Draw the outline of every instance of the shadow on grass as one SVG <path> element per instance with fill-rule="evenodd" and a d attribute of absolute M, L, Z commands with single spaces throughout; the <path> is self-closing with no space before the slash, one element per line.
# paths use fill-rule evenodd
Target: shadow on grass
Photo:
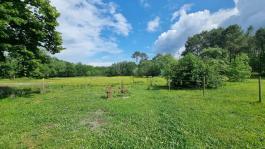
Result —
<path fill-rule="evenodd" d="M 0 86 L 0 100 L 5 98 L 12 97 L 10 98 L 21 97 L 31 97 L 32 94 L 37 94 L 41 93 L 40 89 L 24 88 L 17 88 L 4 86 Z"/>
<path fill-rule="evenodd" d="M 258 101 L 252 101 L 247 103 L 249 103 L 249 104 L 253 105 L 257 105 L 264 104 L 262 102 Z"/>
<path fill-rule="evenodd" d="M 157 86 L 148 87 L 148 90 L 169 90 L 169 88 L 168 86 L 163 86 L 155 85 Z M 199 91 L 203 89 L 201 88 L 193 88 L 183 87 L 179 88 L 181 87 L 177 88 L 173 88 L 173 86 L 170 90 L 191 90 L 195 91 L 198 90 Z"/>

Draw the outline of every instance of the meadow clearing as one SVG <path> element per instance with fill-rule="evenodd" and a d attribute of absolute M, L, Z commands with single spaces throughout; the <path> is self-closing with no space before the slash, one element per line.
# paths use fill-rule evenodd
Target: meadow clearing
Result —
<path fill-rule="evenodd" d="M 149 82 L 147 78 L 135 78 L 133 84 L 132 77 L 85 77 L 83 78 L 57 78 L 45 80 L 45 93 L 40 94 L 38 88 L 42 88 L 42 80 L 31 80 L 27 79 L 9 80 L 0 80 L 0 86 L 6 86 L 22 88 L 32 88 L 18 95 L 8 95 L 0 97 L 0 148 L 264 148 L 265 144 L 265 103 L 258 103 L 258 95 L 257 80 L 252 79 L 245 82 L 237 83 L 232 83 L 228 82 L 222 87 L 218 89 L 207 90 L 204 97 L 201 89 L 173 90 L 169 91 L 165 86 L 166 82 L 163 78 L 155 78 L 153 82 L 154 87 L 148 90 Z M 115 96 L 110 100 L 106 100 L 106 86 L 110 85 L 114 85 L 116 89 L 119 87 L 122 81 L 130 93 L 123 96 Z M 263 100 L 265 100 L 265 88 L 263 88 Z M 265 80 L 262 85 L 265 87 Z"/>

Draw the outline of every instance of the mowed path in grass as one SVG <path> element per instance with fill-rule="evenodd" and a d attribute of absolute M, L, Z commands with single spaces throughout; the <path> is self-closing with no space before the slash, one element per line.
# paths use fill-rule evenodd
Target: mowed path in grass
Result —
<path fill-rule="evenodd" d="M 228 83 L 224 86 L 216 90 L 207 90 L 204 98 L 201 90 L 175 90 L 169 91 L 162 87 L 158 87 L 148 90 L 148 79 L 144 78 L 134 78 L 135 84 L 132 86 L 132 77 L 115 77 L 111 78 L 103 77 L 90 77 L 88 78 L 76 78 L 54 79 L 44 80 L 49 84 L 45 94 L 31 94 L 14 98 L 9 97 L 0 99 L 0 148 L 114 148 L 204 148 L 208 147 L 213 148 L 261 148 L 265 146 L 265 104 L 257 103 L 258 99 L 257 80 L 251 80 L 241 83 Z M 114 97 L 111 101 L 104 98 L 106 85 L 114 84 L 118 89 L 121 79 L 129 90 L 130 94 L 125 97 Z M 34 88 L 41 87 L 42 80 L 36 80 L 20 79 L 15 81 L 5 80 L 0 80 L 0 84 L 7 86 L 15 83 L 32 83 L 30 87 Z M 155 78 L 153 83 L 159 86 L 165 85 L 166 81 L 161 78 Z M 265 81 L 263 81 L 263 98 L 265 103 Z"/>

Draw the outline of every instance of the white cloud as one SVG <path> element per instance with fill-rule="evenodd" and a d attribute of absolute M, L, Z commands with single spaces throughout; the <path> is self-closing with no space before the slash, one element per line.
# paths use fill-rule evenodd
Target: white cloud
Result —
<path fill-rule="evenodd" d="M 113 32 L 117 35 L 128 36 L 132 28 L 125 17 L 117 11 L 117 6 L 113 3 L 106 3 L 101 0 L 91 0 L 87 1 L 81 0 L 51 0 L 52 4 L 56 7 L 61 14 L 59 21 L 60 25 L 57 30 L 62 33 L 63 37 L 65 50 L 58 54 L 56 56 L 62 59 L 73 62 L 80 62 L 87 63 L 91 62 L 91 57 L 98 53 L 102 53 L 117 54 L 122 52 L 115 40 L 111 40 L 116 37 L 110 37 L 104 36 L 104 31 L 109 31 Z"/>
<path fill-rule="evenodd" d="M 172 16 L 171 21 L 176 21 L 174 20 L 180 16 L 186 15 L 187 11 L 189 11 L 191 9 L 192 5 L 193 4 L 186 4 L 182 6 L 179 10 L 174 12 Z"/>
<path fill-rule="evenodd" d="M 238 13 L 227 20 L 221 25 L 226 25 L 235 24 L 239 24 L 245 29 L 249 27 L 251 25 L 253 25 L 254 28 L 264 27 L 265 25 L 265 0 L 235 0 L 236 6 L 237 11 L 238 9 Z"/>
<path fill-rule="evenodd" d="M 181 53 L 184 49 L 184 45 L 188 37 L 201 32 L 205 30 L 210 30 L 221 26 L 225 26 L 233 24 L 239 24 L 245 28 L 252 24 L 255 27 L 260 27 L 265 25 L 265 11 L 264 7 L 265 5 L 265 1 L 257 0 L 235 0 L 235 8 L 219 10 L 219 11 L 212 13 L 208 10 L 199 11 L 191 13 L 186 12 L 190 9 L 190 5 L 185 5 L 179 10 L 174 13 L 171 20 L 173 21 L 176 20 L 169 30 L 161 34 L 155 42 L 154 47 L 155 51 L 159 53 L 170 53 L 175 55 Z M 176 18 L 180 18 L 177 21 Z"/>
<path fill-rule="evenodd" d="M 150 7 L 150 5 L 148 1 L 149 0 L 140 0 L 141 5 L 146 8 Z"/>
<path fill-rule="evenodd" d="M 148 22 L 147 27 L 147 31 L 150 32 L 154 32 L 159 28 L 160 24 L 160 17 L 156 17 L 156 18 Z"/>

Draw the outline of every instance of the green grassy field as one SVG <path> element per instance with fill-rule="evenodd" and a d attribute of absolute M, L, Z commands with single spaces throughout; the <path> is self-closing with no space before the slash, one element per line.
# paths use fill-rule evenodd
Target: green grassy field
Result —
<path fill-rule="evenodd" d="M 132 77 L 115 77 L 111 78 L 103 77 L 92 77 L 88 78 L 79 78 L 53 79 L 45 80 L 47 85 L 45 89 L 46 93 L 42 94 L 35 93 L 27 94 L 23 94 L 19 97 L 9 96 L 0 98 L 0 148 L 127 148 L 226 148 L 265 148 L 265 104 L 258 103 L 258 95 L 257 80 L 251 80 L 241 83 L 228 83 L 224 86 L 216 90 L 208 90 L 203 98 L 201 90 L 176 90 L 168 91 L 165 87 L 161 87 L 167 83 L 161 78 L 155 78 L 154 84 L 158 86 L 148 91 L 148 80 L 143 78 L 137 78 L 132 85 Z M 105 86 L 112 84 L 118 87 L 122 79 L 130 93 L 124 96 L 117 96 L 110 100 L 105 100 Z M 0 86 L 17 86 L 20 88 L 31 88 L 35 89 L 42 86 L 41 84 L 42 80 L 35 80 L 22 79 L 14 81 L 4 80 L 0 80 Z M 265 81 L 263 81 L 263 98 L 265 103 Z"/>

